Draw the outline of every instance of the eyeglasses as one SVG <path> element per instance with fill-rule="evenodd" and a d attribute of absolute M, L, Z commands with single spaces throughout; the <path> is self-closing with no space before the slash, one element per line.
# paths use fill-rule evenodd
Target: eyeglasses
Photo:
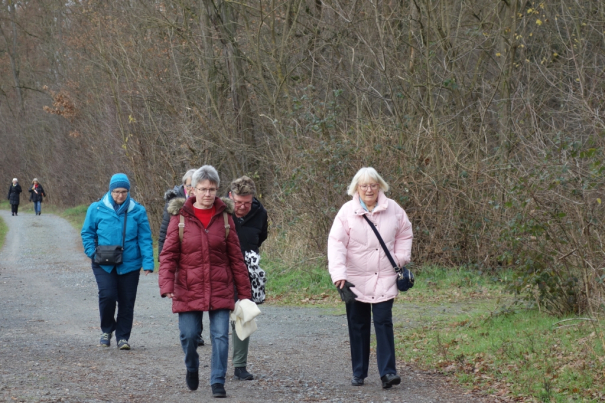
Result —
<path fill-rule="evenodd" d="M 363 190 L 363 191 L 367 191 L 370 187 L 372 190 L 376 190 L 377 189 L 379 185 L 375 183 L 373 184 L 369 184 L 359 185 L 359 188 Z"/>
<path fill-rule="evenodd" d="M 195 190 L 203 194 L 209 193 L 210 194 L 216 193 L 217 192 L 217 188 L 195 188 Z"/>
<path fill-rule="evenodd" d="M 112 194 L 118 195 L 122 196 L 127 195 L 128 191 L 112 191 Z"/>
<path fill-rule="evenodd" d="M 247 207 L 251 206 L 252 202 L 241 202 L 235 201 L 234 203 L 236 207 L 240 207 L 243 206 Z"/>
<path fill-rule="evenodd" d="M 187 188 L 190 189 L 194 187 L 191 185 L 184 185 L 186 189 Z"/>

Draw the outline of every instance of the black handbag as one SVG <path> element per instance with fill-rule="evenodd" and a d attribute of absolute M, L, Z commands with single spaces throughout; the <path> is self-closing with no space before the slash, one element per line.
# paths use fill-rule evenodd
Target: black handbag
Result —
<path fill-rule="evenodd" d="M 398 267 L 391 255 L 379 233 L 372 222 L 368 218 L 365 214 L 363 216 L 370 226 L 378 239 L 385 253 L 394 269 L 397 274 L 397 286 L 398 290 L 404 292 L 413 287 L 415 279 L 413 273 L 408 269 L 404 267 Z"/>
<path fill-rule="evenodd" d="M 123 260 L 123 252 L 124 248 L 127 214 L 127 209 L 125 213 L 124 223 L 122 245 L 97 245 L 95 250 L 94 263 L 101 265 L 117 265 L 122 264 Z"/>

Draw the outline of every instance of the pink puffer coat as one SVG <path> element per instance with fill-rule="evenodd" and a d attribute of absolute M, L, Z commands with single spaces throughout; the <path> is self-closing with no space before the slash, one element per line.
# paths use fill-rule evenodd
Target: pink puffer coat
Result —
<path fill-rule="evenodd" d="M 360 203 L 358 193 L 354 195 L 352 200 L 343 205 L 335 219 L 329 235 L 328 248 L 329 271 L 333 282 L 341 280 L 347 280 L 356 286 L 352 289 L 360 302 L 373 303 L 383 302 L 395 298 L 398 292 L 396 284 L 396 274 L 374 233 L 363 217 L 364 213 L 374 223 L 396 263 L 400 266 L 410 262 L 413 236 L 411 224 L 404 210 L 394 201 L 387 198 L 381 190 L 378 197 L 377 204 L 373 212 L 369 213 L 363 209 Z"/>

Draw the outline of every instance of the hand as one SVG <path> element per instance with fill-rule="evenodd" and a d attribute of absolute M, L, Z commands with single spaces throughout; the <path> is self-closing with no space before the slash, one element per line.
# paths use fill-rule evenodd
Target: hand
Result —
<path fill-rule="evenodd" d="M 174 297 L 174 293 L 169 293 L 165 294 L 165 297 L 172 299 Z"/>
<path fill-rule="evenodd" d="M 346 280 L 339 280 L 335 282 L 334 281 L 335 286 L 340 289 L 342 289 L 344 287 Z"/>

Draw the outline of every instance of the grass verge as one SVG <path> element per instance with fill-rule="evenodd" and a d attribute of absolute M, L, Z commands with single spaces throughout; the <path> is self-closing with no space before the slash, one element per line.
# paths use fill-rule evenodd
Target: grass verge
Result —
<path fill-rule="evenodd" d="M 6 224 L 2 218 L 0 218 L 0 250 L 3 246 L 6 238 L 7 231 L 8 233 L 8 228 Z"/>

